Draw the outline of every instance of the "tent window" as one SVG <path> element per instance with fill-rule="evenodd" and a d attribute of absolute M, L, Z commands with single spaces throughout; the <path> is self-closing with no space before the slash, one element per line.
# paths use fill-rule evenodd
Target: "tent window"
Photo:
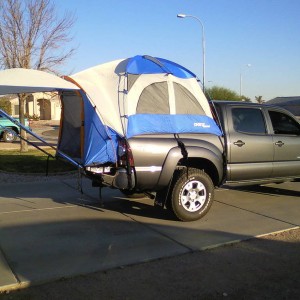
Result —
<path fill-rule="evenodd" d="M 205 115 L 205 113 L 203 109 L 200 104 L 194 96 L 190 91 L 180 84 L 176 83 L 174 83 L 175 102 L 176 104 L 176 113 L 179 114 L 196 114 Z"/>
<path fill-rule="evenodd" d="M 136 81 L 140 76 L 140 75 L 129 74 L 127 77 L 127 90 L 130 91 L 130 90 Z"/>
<path fill-rule="evenodd" d="M 59 146 L 59 150 L 60 150 L 74 159 L 81 158 L 81 124 L 82 126 L 81 114 L 82 110 L 81 105 L 82 99 L 77 94 L 70 92 L 64 92 L 62 97 L 63 111 L 62 127 L 61 132 L 61 137 Z"/>
<path fill-rule="evenodd" d="M 170 112 L 169 102 L 168 87 L 167 82 L 158 82 L 150 85 L 145 88 L 141 94 L 138 102 L 137 107 L 136 113 L 143 114 L 169 114 Z"/>

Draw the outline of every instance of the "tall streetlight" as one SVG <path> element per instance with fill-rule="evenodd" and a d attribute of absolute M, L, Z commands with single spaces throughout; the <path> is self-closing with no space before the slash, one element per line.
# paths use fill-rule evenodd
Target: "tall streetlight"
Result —
<path fill-rule="evenodd" d="M 203 61 L 203 91 L 205 91 L 205 37 L 204 26 L 202 22 L 198 17 L 191 15 L 181 14 L 177 14 L 177 17 L 180 18 L 192 18 L 196 20 L 200 23 L 202 30 L 202 43 Z"/>
<path fill-rule="evenodd" d="M 242 71 L 246 68 L 248 67 L 249 69 L 251 67 L 251 63 L 250 65 L 249 63 L 245 65 L 243 69 L 242 67 L 240 70 L 240 98 L 242 95 Z"/>

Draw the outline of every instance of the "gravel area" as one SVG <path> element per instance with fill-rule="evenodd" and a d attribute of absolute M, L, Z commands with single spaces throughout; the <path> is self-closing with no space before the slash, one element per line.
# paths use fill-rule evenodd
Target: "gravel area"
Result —
<path fill-rule="evenodd" d="M 54 174 L 49 174 L 47 177 L 45 173 L 31 174 L 22 174 L 12 173 L 0 171 L 0 184 L 3 183 L 10 183 L 31 182 L 42 182 L 40 181 L 46 182 L 56 180 L 70 179 L 74 178 L 78 178 L 78 172 L 70 172 Z"/>

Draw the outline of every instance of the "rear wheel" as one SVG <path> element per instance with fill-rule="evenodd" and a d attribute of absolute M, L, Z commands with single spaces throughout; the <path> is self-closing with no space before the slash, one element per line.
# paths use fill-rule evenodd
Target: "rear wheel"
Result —
<path fill-rule="evenodd" d="M 214 186 L 211 179 L 204 171 L 198 169 L 190 168 L 189 169 L 179 173 L 173 184 L 172 194 L 171 201 L 172 209 L 177 218 L 183 221 L 194 221 L 199 219 L 203 217 L 209 210 L 211 206 L 213 201 L 214 191 Z"/>
<path fill-rule="evenodd" d="M 12 133 L 14 132 L 10 131 L 4 131 L 3 134 L 3 138 L 4 142 L 12 142 L 16 140 L 16 135 Z"/>

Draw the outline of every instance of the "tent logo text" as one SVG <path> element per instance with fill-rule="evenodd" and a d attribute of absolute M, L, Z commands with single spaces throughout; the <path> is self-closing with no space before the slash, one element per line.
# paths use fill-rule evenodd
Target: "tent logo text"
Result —
<path fill-rule="evenodd" d="M 206 128 L 210 128 L 210 125 L 206 125 L 205 123 L 196 123 L 195 121 L 194 126 L 195 127 L 201 127 Z"/>

